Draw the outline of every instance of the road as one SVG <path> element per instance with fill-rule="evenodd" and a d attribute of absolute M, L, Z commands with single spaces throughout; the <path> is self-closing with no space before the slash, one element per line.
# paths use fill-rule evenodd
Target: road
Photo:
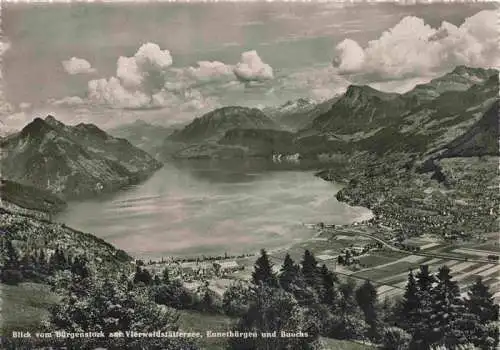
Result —
<path fill-rule="evenodd" d="M 351 228 L 349 229 L 342 229 L 346 232 L 357 234 L 361 236 L 367 237 L 379 242 L 390 249 L 397 252 L 403 253 L 409 255 L 414 255 L 428 257 L 446 259 L 451 260 L 473 262 L 482 263 L 486 263 L 498 265 L 500 262 L 487 259 L 473 258 L 462 257 L 453 255 L 449 255 L 436 253 L 428 253 L 420 251 L 416 252 L 410 252 L 406 250 L 400 249 L 381 239 L 358 229 Z M 328 228 L 324 230 L 328 232 Z"/>

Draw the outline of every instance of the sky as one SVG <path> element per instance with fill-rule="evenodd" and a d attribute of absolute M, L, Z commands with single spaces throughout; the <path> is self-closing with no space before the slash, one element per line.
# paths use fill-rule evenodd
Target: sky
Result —
<path fill-rule="evenodd" d="M 380 90 L 402 92 L 448 71 L 458 64 L 485 67 L 500 67 L 497 26 L 498 12 L 492 3 L 441 4 L 401 6 L 394 4 L 294 3 L 197 3 L 45 4 L 5 3 L 2 12 L 2 37 L 0 51 L 3 77 L 0 98 L 0 126 L 4 131 L 20 129 L 34 117 L 50 113 L 66 123 L 91 122 L 105 128 L 127 123 L 140 119 L 153 123 L 165 125 L 188 121 L 220 106 L 237 105 L 260 107 L 277 105 L 302 97 L 320 101 L 342 93 L 349 84 L 368 84 Z"/>

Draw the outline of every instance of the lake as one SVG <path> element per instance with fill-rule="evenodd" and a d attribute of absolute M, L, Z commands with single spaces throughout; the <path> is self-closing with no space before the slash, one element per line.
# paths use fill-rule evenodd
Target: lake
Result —
<path fill-rule="evenodd" d="M 351 207 L 336 200 L 335 194 L 341 187 L 314 176 L 314 172 L 292 164 L 275 164 L 267 161 L 247 160 L 231 161 L 197 160 L 168 163 L 145 182 L 128 188 L 115 194 L 97 199 L 71 203 L 56 219 L 76 229 L 94 234 L 137 257 L 151 259 L 169 255 L 184 256 L 252 253 L 262 248 L 271 249 L 285 246 L 311 237 L 315 234 L 314 230 L 307 228 L 303 224 L 322 222 L 336 224 L 346 224 L 370 215 L 370 211 L 363 208 Z"/>

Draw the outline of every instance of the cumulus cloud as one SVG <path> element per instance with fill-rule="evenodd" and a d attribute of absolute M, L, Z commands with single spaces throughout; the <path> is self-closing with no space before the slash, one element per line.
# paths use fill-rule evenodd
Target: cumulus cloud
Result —
<path fill-rule="evenodd" d="M 334 55 L 333 64 L 334 66 L 338 67 L 341 73 L 349 73 L 358 71 L 362 68 L 365 58 L 365 52 L 357 42 L 353 40 L 349 39 L 345 39 L 340 43 L 336 46 Z"/>
<path fill-rule="evenodd" d="M 64 69 L 67 73 L 71 75 L 82 74 L 91 74 L 96 72 L 96 71 L 87 60 L 81 58 L 73 57 L 71 59 L 62 61 L 62 65 Z"/>
<path fill-rule="evenodd" d="M 157 44 L 151 43 L 146 43 L 140 47 L 133 57 L 119 57 L 117 64 L 117 70 L 116 75 L 120 80 L 124 87 L 131 89 L 142 90 L 146 93 L 153 94 L 163 88 L 165 80 L 166 69 L 172 65 L 173 61 L 171 54 L 168 50 L 162 50 Z"/>
<path fill-rule="evenodd" d="M 500 67 L 500 48 L 498 44 L 497 11 L 482 11 L 466 19 L 464 23 L 459 27 L 444 21 L 439 28 L 433 28 L 425 23 L 422 19 L 411 16 L 403 18 L 396 26 L 382 34 L 379 38 L 368 43 L 367 47 L 363 48 L 353 40 L 344 40 L 336 46 L 333 64 L 340 72 L 366 74 L 391 79 L 404 78 L 431 74 L 449 69 L 457 65 L 464 65 L 486 67 Z"/>
<path fill-rule="evenodd" d="M 233 72 L 240 80 L 245 81 L 262 81 L 269 80 L 274 78 L 273 70 L 271 66 L 263 62 L 258 53 L 254 50 L 242 53 L 240 62 L 235 66 Z"/>
<path fill-rule="evenodd" d="M 104 79 L 92 80 L 88 82 L 88 98 L 93 101 L 99 104 L 108 105 L 115 108 L 139 108 L 147 106 L 152 101 L 152 96 L 148 96 L 144 92 L 137 90 L 129 90 L 124 87 L 119 79 L 115 77 L 111 77 L 110 79 Z"/>
<path fill-rule="evenodd" d="M 132 57 L 119 57 L 117 63 L 116 76 L 108 79 L 102 79 L 92 80 L 88 82 L 88 98 L 92 101 L 101 104 L 105 104 L 115 108 L 149 108 L 159 107 L 156 105 L 161 99 L 154 96 L 163 90 L 166 83 L 166 76 L 167 70 L 173 63 L 172 56 L 168 50 L 162 50 L 157 44 L 151 43 L 147 43 L 142 45 Z"/>
<path fill-rule="evenodd" d="M 187 71 L 189 75 L 201 81 L 209 81 L 219 79 L 234 79 L 235 77 L 233 71 L 234 67 L 218 61 L 199 61 L 197 67 L 189 67 Z"/>
<path fill-rule="evenodd" d="M 213 97 L 206 97 L 196 87 L 199 82 L 228 77 L 234 79 L 232 68 L 221 62 L 199 61 L 197 67 L 179 68 L 172 68 L 173 60 L 169 51 L 161 49 L 157 44 L 148 43 L 141 46 L 133 57 L 120 57 L 117 62 L 116 76 L 107 79 L 103 78 L 89 81 L 87 92 L 88 100 L 96 104 L 119 109 L 166 109 L 177 116 L 189 111 L 204 111 L 218 106 L 218 100 Z"/>

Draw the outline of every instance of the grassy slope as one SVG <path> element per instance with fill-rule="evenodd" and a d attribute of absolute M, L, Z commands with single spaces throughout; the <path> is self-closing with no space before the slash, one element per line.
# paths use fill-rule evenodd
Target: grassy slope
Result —
<path fill-rule="evenodd" d="M 39 329 L 41 322 L 48 317 L 48 308 L 57 302 L 59 298 L 56 294 L 52 293 L 47 285 L 32 283 L 22 283 L 16 286 L 0 284 L 0 293 L 2 300 L 1 307 L 0 330 L 0 334 L 9 336 L 13 330 L 33 331 Z"/>
<path fill-rule="evenodd" d="M 180 311 L 179 328 L 185 331 L 197 331 L 202 333 L 202 335 L 207 331 L 222 332 L 231 330 L 233 324 L 238 320 L 224 315 L 210 315 L 192 311 L 183 310 Z M 207 350 L 224 349 L 226 344 L 227 339 L 223 338 L 206 338 L 202 340 L 203 349 Z"/>
<path fill-rule="evenodd" d="M 375 347 L 351 341 L 345 340 L 340 340 L 329 338 L 321 338 L 321 340 L 323 344 L 323 349 L 328 350 L 364 350 L 375 349 Z"/>

